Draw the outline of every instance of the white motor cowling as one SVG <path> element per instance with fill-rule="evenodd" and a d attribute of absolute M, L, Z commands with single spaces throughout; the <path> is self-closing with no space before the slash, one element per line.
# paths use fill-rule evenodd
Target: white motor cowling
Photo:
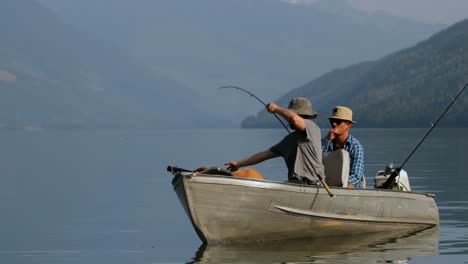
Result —
<path fill-rule="evenodd" d="M 411 190 L 407 173 L 405 170 L 401 170 L 399 174 L 395 179 L 395 183 L 391 189 L 391 190 L 400 191 L 411 191 Z M 389 164 L 388 164 L 385 170 L 379 170 L 374 178 L 375 188 L 382 188 L 382 186 L 394 171 L 395 169 L 392 163 L 391 163 Z"/>

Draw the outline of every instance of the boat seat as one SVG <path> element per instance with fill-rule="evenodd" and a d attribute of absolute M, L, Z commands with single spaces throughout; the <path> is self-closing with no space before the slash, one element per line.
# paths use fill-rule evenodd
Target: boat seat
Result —
<path fill-rule="evenodd" d="M 325 168 L 325 175 L 326 175 L 325 179 L 326 183 L 330 186 L 347 187 L 349 175 L 350 167 L 350 162 L 349 153 L 345 150 L 340 149 L 335 151 L 324 153 L 322 157 L 322 162 Z"/>

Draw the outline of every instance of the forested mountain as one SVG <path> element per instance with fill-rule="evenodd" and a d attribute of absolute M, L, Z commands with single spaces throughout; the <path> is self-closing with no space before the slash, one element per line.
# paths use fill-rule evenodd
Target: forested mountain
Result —
<path fill-rule="evenodd" d="M 347 66 L 365 60 L 373 60 L 395 51 L 412 46 L 446 26 L 423 24 L 382 13 L 370 14 L 356 10 L 344 0 L 320 0 L 310 5 L 289 4 L 282 0 L 234 0 L 230 1 L 210 0 L 134 0 L 40 0 L 68 22 L 81 29 L 118 46 L 149 65 L 155 72 L 162 73 L 204 95 L 207 102 L 224 102 L 216 106 L 216 111 L 222 112 L 227 116 L 234 111 L 239 111 L 238 106 L 244 103 L 242 109 L 253 109 L 244 101 L 234 101 L 230 93 L 216 93 L 216 88 L 223 85 L 235 85 L 252 88 L 271 98 L 276 98 L 288 91 L 335 68 Z M 243 112 L 243 118 L 250 112 Z"/>
<path fill-rule="evenodd" d="M 427 40 L 419 43 L 413 47 L 394 53 L 375 61 L 364 62 L 348 67 L 332 71 L 304 85 L 289 92 L 276 101 L 281 105 L 286 106 L 291 98 L 298 96 L 303 96 L 309 98 L 319 115 L 318 123 L 323 127 L 329 127 L 327 118 L 335 105 L 344 105 L 352 108 L 359 127 L 429 127 L 445 109 L 455 96 L 468 81 L 468 20 L 464 20 L 436 34 Z M 468 125 L 468 95 L 466 91 L 452 107 L 441 122 L 441 126 L 451 126 L 456 127 Z M 242 122 L 242 127 L 250 128 L 255 127 L 276 127 L 280 124 L 271 115 L 263 111 L 256 116 L 250 116 Z"/>
<path fill-rule="evenodd" d="M 130 127 L 141 126 L 162 127 L 182 125 L 191 126 L 201 123 L 197 118 L 207 115 L 194 106 L 193 101 L 199 101 L 198 96 L 192 91 L 144 67 L 123 51 L 82 32 L 65 23 L 51 11 L 32 0 L 1 0 L 0 5 L 0 82 L 0 127 L 16 128 L 33 127 Z M 185 123 L 173 120 L 184 112 Z"/>
<path fill-rule="evenodd" d="M 228 113 L 236 113 L 244 117 L 248 108 L 257 105 L 242 98 L 240 103 L 233 99 L 232 93 L 216 93 L 216 87 L 229 84 L 251 87 L 262 87 L 264 94 L 284 93 L 304 80 L 308 80 L 330 68 L 346 65 L 361 58 L 374 58 L 386 51 L 406 46 L 429 35 L 438 25 L 424 25 L 381 14 L 375 15 L 362 14 L 337 0 L 323 0 L 312 7 L 303 7 L 287 4 L 282 1 L 258 0 L 221 1 L 215 0 L 186 1 L 176 0 L 151 1 L 103 0 L 1 0 L 0 8 L 0 128 L 97 127 L 221 127 L 237 125 L 239 121 Z"/>

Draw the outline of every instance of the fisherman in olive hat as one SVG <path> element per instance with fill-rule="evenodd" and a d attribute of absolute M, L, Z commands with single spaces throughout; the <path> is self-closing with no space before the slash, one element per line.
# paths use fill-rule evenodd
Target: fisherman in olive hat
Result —
<path fill-rule="evenodd" d="M 280 156 L 284 158 L 288 169 L 288 181 L 294 183 L 320 185 L 318 174 L 322 179 L 325 179 L 324 167 L 322 163 L 321 133 L 319 128 L 312 119 L 316 118 L 317 114 L 313 109 L 309 100 L 303 97 L 299 97 L 291 100 L 287 109 L 281 107 L 274 103 L 270 103 L 265 106 L 270 113 L 276 113 L 283 117 L 294 131 L 283 138 L 280 142 L 268 149 L 257 153 L 247 158 L 241 160 L 226 162 L 228 170 L 235 171 L 242 167 L 254 165 L 266 160 Z"/>
<path fill-rule="evenodd" d="M 356 123 L 353 119 L 353 113 L 350 108 L 343 106 L 336 106 L 333 110 L 329 120 L 331 127 L 326 137 L 322 138 L 322 148 L 324 153 L 330 152 L 341 149 L 345 150 L 349 153 L 350 161 L 350 173 L 348 181 L 348 188 L 363 188 L 365 183 L 363 171 L 364 171 L 364 154 L 363 147 L 357 139 L 350 134 L 350 129 L 352 125 Z"/>

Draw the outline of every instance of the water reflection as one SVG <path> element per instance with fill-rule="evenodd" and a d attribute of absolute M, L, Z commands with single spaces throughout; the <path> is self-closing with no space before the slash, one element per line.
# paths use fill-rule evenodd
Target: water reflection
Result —
<path fill-rule="evenodd" d="M 303 240 L 268 242 L 258 243 L 202 245 L 197 252 L 193 260 L 187 264 L 204 263 L 296 263 L 373 263 L 377 262 L 403 263 L 417 256 L 432 256 L 437 254 L 439 238 L 439 227 L 409 233 L 382 233 L 336 237 L 322 238 L 310 240 Z"/>

